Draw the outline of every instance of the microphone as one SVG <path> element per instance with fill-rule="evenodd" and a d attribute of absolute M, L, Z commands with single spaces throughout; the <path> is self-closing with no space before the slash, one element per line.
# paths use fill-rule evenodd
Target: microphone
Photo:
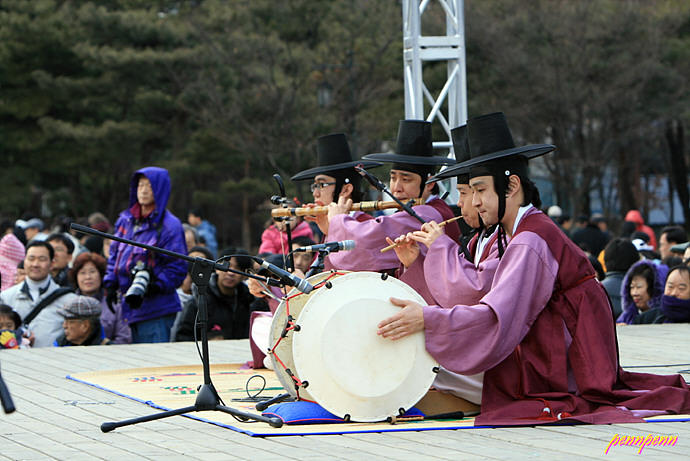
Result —
<path fill-rule="evenodd" d="M 295 287 L 304 294 L 310 293 L 314 288 L 314 286 L 304 279 L 302 279 L 258 257 L 252 257 L 255 261 L 259 262 L 261 266 L 278 277 L 283 284 L 288 286 Z"/>
<path fill-rule="evenodd" d="M 355 249 L 355 240 L 344 240 L 346 241 L 332 242 L 328 242 L 326 243 L 308 246 L 298 248 L 293 251 L 311 252 L 324 250 L 329 252 L 348 251 Z"/>

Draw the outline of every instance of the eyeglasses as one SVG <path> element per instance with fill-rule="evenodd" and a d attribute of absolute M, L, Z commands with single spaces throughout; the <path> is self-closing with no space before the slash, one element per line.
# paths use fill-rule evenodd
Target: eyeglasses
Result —
<path fill-rule="evenodd" d="M 329 183 L 321 182 L 317 182 L 319 183 L 315 183 L 311 184 L 310 189 L 312 193 L 316 191 L 318 189 L 319 193 L 320 192 L 324 189 L 323 188 L 331 186 L 336 184 L 335 182 Z"/>

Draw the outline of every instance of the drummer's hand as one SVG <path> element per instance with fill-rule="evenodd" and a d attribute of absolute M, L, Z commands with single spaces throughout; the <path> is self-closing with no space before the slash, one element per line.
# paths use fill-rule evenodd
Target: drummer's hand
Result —
<path fill-rule="evenodd" d="M 390 246 L 395 243 L 398 244 L 394 249 L 402 264 L 407 268 L 416 260 L 420 252 L 418 243 L 411 238 L 411 234 L 410 233 L 397 237 L 394 241 L 387 237 L 386 240 Z"/>
<path fill-rule="evenodd" d="M 321 214 L 314 216 L 305 216 L 304 219 L 311 222 L 315 222 L 323 234 L 326 235 L 328 234 L 329 224 L 329 219 L 327 214 Z M 327 206 L 324 202 L 318 199 L 313 203 L 305 204 L 304 207 L 309 208 L 313 208 L 319 206 Z"/>
<path fill-rule="evenodd" d="M 415 333 L 424 330 L 424 323 L 423 310 L 420 304 L 410 300 L 402 300 L 394 298 L 390 298 L 391 303 L 404 308 L 401 311 L 379 323 L 377 334 L 381 335 L 385 338 L 396 340 Z"/>
<path fill-rule="evenodd" d="M 334 216 L 342 214 L 346 214 L 350 211 L 353 201 L 349 198 L 345 199 L 343 196 L 339 196 L 337 203 L 333 202 L 328 205 L 329 210 L 328 213 L 328 220 L 330 221 Z"/>
<path fill-rule="evenodd" d="M 412 239 L 418 242 L 423 243 L 429 248 L 437 238 L 444 234 L 443 228 L 439 226 L 439 224 L 434 221 L 430 221 L 422 225 L 421 230 L 412 233 Z"/>
<path fill-rule="evenodd" d="M 247 281 L 247 285 L 251 294 L 258 298 L 266 297 L 267 296 L 263 291 L 265 289 L 259 281 L 255 279 L 249 278 Z"/>

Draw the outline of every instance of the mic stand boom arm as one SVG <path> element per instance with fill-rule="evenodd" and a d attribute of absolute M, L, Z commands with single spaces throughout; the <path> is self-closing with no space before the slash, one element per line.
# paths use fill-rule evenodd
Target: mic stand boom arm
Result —
<path fill-rule="evenodd" d="M 283 285 L 273 279 L 259 276 L 252 274 L 239 271 L 229 268 L 229 261 L 225 260 L 222 264 L 214 261 L 202 258 L 195 258 L 158 247 L 153 246 L 126 239 L 113 235 L 101 232 L 91 228 L 81 225 L 75 223 L 71 223 L 70 228 L 80 232 L 100 237 L 143 248 L 179 259 L 185 260 L 192 263 L 196 263 L 198 259 L 213 266 L 212 270 L 218 270 L 235 273 L 244 276 L 255 279 L 273 286 L 281 286 Z"/>
<path fill-rule="evenodd" d="M 221 404 L 220 398 L 211 380 L 208 346 L 208 314 L 205 294 L 207 285 L 214 270 L 221 270 L 235 272 L 246 276 L 251 275 L 236 271 L 228 268 L 229 263 L 219 264 L 213 261 L 201 258 L 194 258 L 167 250 L 107 234 L 87 227 L 72 223 L 70 227 L 81 232 L 114 240 L 124 243 L 140 247 L 176 258 L 194 262 L 191 273 L 192 281 L 197 285 L 198 291 L 197 303 L 202 344 L 202 361 L 204 377 L 204 384 L 199 387 L 196 400 L 194 405 L 119 422 L 104 422 L 101 426 L 102 433 L 109 432 L 119 427 L 140 423 L 193 412 L 214 410 L 230 414 L 239 420 L 244 421 L 251 419 L 267 423 L 273 427 L 281 427 L 283 423 L 279 418 L 269 418 L 262 415 L 247 413 Z M 254 276 L 253 278 L 263 279 L 263 277 Z"/>

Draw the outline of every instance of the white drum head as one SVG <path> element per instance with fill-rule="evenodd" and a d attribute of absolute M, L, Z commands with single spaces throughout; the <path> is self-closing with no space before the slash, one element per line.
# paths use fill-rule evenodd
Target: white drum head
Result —
<path fill-rule="evenodd" d="M 293 336 L 295 332 L 291 331 L 276 345 L 282 333 L 286 323 L 289 303 L 289 312 L 295 322 L 310 297 L 323 288 L 317 289 L 308 294 L 303 294 L 294 287 L 287 295 L 288 300 L 282 300 L 274 314 L 268 340 L 269 348 L 275 347 L 274 353 L 269 355 L 275 372 L 280 382 L 288 393 L 293 397 L 297 397 L 295 382 L 287 372 L 286 368 L 299 378 L 293 359 Z M 330 276 L 337 277 L 342 275 L 325 272 L 311 276 L 307 280 L 314 286 Z M 307 389 L 301 388 L 299 392 L 300 399 L 314 400 Z"/>
<path fill-rule="evenodd" d="M 297 320 L 300 330 L 294 334 L 293 345 L 294 362 L 301 380 L 309 383 L 307 388 L 318 404 L 339 417 L 349 416 L 352 421 L 367 422 L 380 421 L 399 414 L 399 409 L 408 410 L 424 396 L 432 384 L 436 374 L 433 369 L 438 365 L 425 349 L 425 339 L 423 331 L 395 341 L 377 335 L 378 323 L 401 310 L 389 301 L 390 297 L 413 300 L 425 305 L 423 298 L 405 283 L 390 276 L 384 281 L 379 273 L 358 272 L 344 275 L 332 281 L 332 289 L 322 288 L 310 297 Z"/>

